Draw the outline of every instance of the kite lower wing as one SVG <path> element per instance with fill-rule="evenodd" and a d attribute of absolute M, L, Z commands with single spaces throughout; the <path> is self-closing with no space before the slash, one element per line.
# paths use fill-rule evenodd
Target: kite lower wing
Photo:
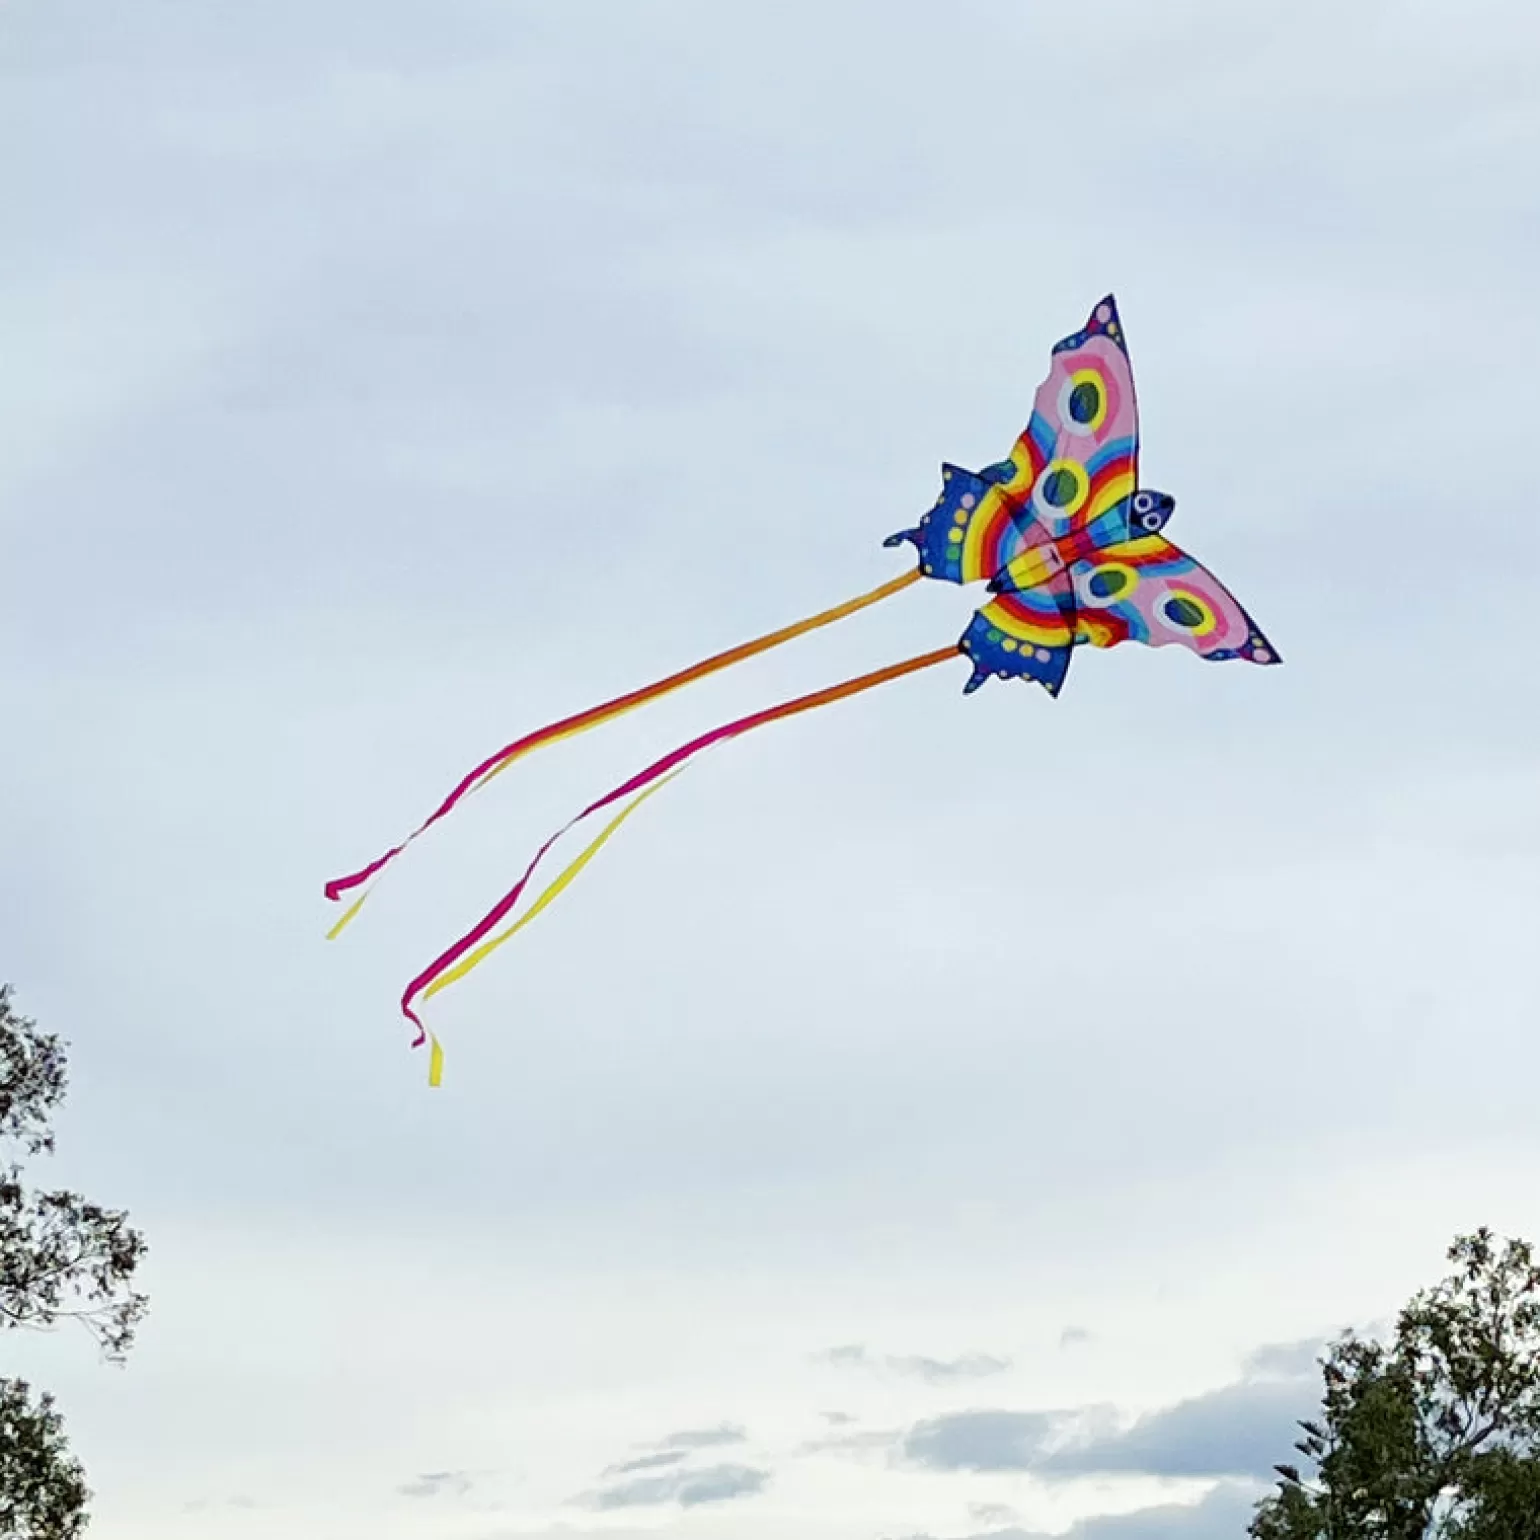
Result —
<path fill-rule="evenodd" d="M 1240 604 L 1208 569 L 1161 536 L 1150 536 L 1107 547 L 1093 558 L 1077 562 L 1072 566 L 1077 639 L 1105 649 L 1130 640 L 1152 646 L 1181 645 L 1210 661 L 1241 659 L 1263 665 L 1281 662 L 1279 654 Z"/>
<path fill-rule="evenodd" d="M 978 689 L 989 677 L 1033 679 L 1056 697 L 1066 675 L 1075 638 L 1075 597 L 1068 575 L 1062 571 L 1035 587 L 1000 594 L 976 613 L 959 645 L 974 664 L 974 672 L 965 686 L 966 694 Z"/>

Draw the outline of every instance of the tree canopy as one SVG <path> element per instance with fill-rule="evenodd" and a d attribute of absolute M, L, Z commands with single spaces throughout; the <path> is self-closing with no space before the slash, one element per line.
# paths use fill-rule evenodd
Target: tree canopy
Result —
<path fill-rule="evenodd" d="M 1540 1540 L 1540 1274 L 1529 1243 L 1519 1240 L 1498 1241 L 1486 1228 L 1456 1239 L 1446 1255 L 1455 1268 L 1441 1283 L 1416 1295 L 1399 1314 L 1391 1341 L 1381 1343 L 1345 1333 L 1322 1360 L 1324 1395 L 1320 1416 L 1300 1425 L 1304 1436 L 1295 1445 L 1307 1466 L 1279 1463 L 1279 1491 L 1261 1504 L 1249 1530 L 1253 1540 Z"/>
<path fill-rule="evenodd" d="M 107 1360 L 123 1362 L 149 1302 L 132 1284 L 147 1247 L 142 1235 L 130 1226 L 126 1212 L 106 1208 L 72 1191 L 31 1189 L 24 1181 L 24 1162 L 54 1151 L 52 1120 L 67 1094 L 67 1062 L 64 1044 L 15 1010 L 9 985 L 0 985 L 0 1328 L 47 1330 L 71 1320 L 89 1332 Z M 74 1540 L 85 1528 L 89 1495 L 80 1463 L 69 1453 L 61 1419 L 48 1393 L 34 1398 L 31 1386 L 21 1379 L 0 1378 L 0 1540 Z"/>

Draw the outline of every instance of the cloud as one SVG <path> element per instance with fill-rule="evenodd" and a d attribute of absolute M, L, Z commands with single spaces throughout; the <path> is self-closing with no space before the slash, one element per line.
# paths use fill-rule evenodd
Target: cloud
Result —
<path fill-rule="evenodd" d="M 471 1490 L 473 1483 L 470 1474 L 464 1471 L 453 1470 L 424 1473 L 397 1488 L 398 1495 L 419 1498 L 430 1498 L 442 1496 L 464 1496 Z"/>
<path fill-rule="evenodd" d="M 748 1466 L 725 1464 L 697 1471 L 672 1471 L 665 1474 L 649 1476 L 603 1488 L 587 1495 L 583 1500 L 587 1506 L 605 1510 L 673 1504 L 687 1508 L 738 1500 L 758 1494 L 770 1479 L 770 1472 Z"/>
<path fill-rule="evenodd" d="M 1031 1532 L 1014 1525 L 1002 1528 L 994 1528 L 987 1531 L 958 1538 L 961 1540 L 1068 1540 L 1068 1535 L 1050 1536 L 1041 1532 Z M 916 1533 L 901 1537 L 891 1537 L 891 1540 L 939 1540 L 939 1537 L 924 1533 Z"/>
<path fill-rule="evenodd" d="M 1093 1338 L 1090 1331 L 1084 1328 L 1076 1326 L 1068 1326 L 1060 1333 L 1059 1344 L 1061 1348 L 1087 1343 Z"/>
<path fill-rule="evenodd" d="M 832 1426 L 844 1426 L 854 1423 L 857 1419 L 851 1414 L 838 1411 L 829 1411 L 821 1414 L 824 1420 Z"/>
<path fill-rule="evenodd" d="M 1073 1412 L 1054 1412 L 974 1409 L 916 1423 L 903 1439 L 902 1452 L 907 1461 L 939 1470 L 1028 1471 L 1058 1477 L 1104 1474 L 1137 1474 L 1168 1477 L 1265 1478 L 1290 1449 L 1298 1420 L 1309 1415 L 1316 1398 L 1310 1379 L 1321 1343 L 1315 1339 L 1260 1347 L 1247 1358 L 1245 1379 L 1144 1415 L 1125 1428 L 1113 1426 L 1108 1408 L 1083 1408 Z"/>
<path fill-rule="evenodd" d="M 1247 1483 L 1222 1483 L 1195 1504 L 1169 1504 L 1138 1510 L 1126 1514 L 1095 1516 L 1076 1523 L 1062 1540 L 1235 1540 L 1244 1534 L 1262 1490 Z"/>
<path fill-rule="evenodd" d="M 628 1474 L 674 1466 L 688 1459 L 690 1451 L 682 1449 L 660 1451 L 637 1457 L 609 1467 L 604 1472 L 605 1476 Z"/>
<path fill-rule="evenodd" d="M 1298 1419 L 1309 1416 L 1315 1398 L 1297 1381 L 1244 1381 L 1143 1416 L 1125 1431 L 1057 1448 L 1037 1466 L 1046 1474 L 1136 1473 L 1171 1477 L 1265 1477 L 1275 1461 L 1288 1456 Z"/>
<path fill-rule="evenodd" d="M 1059 1434 L 1068 1414 L 1053 1412 L 1024 1412 L 1004 1410 L 970 1410 L 930 1419 L 914 1426 L 903 1439 L 902 1454 L 910 1462 L 938 1470 L 965 1471 L 1025 1471 L 1039 1468 L 1048 1449 Z"/>
<path fill-rule="evenodd" d="M 952 1359 L 939 1359 L 922 1355 L 874 1355 L 864 1344 L 845 1344 L 828 1350 L 820 1356 L 822 1361 L 836 1367 L 887 1372 L 906 1377 L 918 1378 L 935 1385 L 985 1377 L 1004 1372 L 1012 1366 L 1009 1359 L 981 1353 L 966 1354 Z"/>
<path fill-rule="evenodd" d="M 1305 1378 L 1314 1376 L 1319 1358 L 1326 1352 L 1329 1345 L 1323 1338 L 1308 1338 L 1293 1342 L 1262 1345 L 1247 1357 L 1245 1370 L 1247 1378 L 1258 1377 Z"/>
<path fill-rule="evenodd" d="M 995 1528 L 979 1534 L 965 1537 L 965 1540 L 1068 1540 L 1068 1535 L 1052 1536 L 1039 1531 L 1030 1531 L 1013 1524 L 1003 1528 Z M 928 1540 L 928 1537 L 915 1537 L 915 1540 Z"/>
<path fill-rule="evenodd" d="M 821 1355 L 823 1361 L 833 1366 L 855 1368 L 870 1367 L 875 1360 L 863 1344 L 845 1344 L 829 1349 Z"/>
<path fill-rule="evenodd" d="M 997 1528 L 1014 1523 L 1018 1517 L 1017 1513 L 1007 1504 L 991 1502 L 971 1504 L 969 1509 L 970 1517 L 975 1522 Z"/>
<path fill-rule="evenodd" d="M 744 1442 L 748 1436 L 741 1426 L 723 1423 L 713 1428 L 681 1431 L 669 1435 L 660 1442 L 660 1448 L 666 1450 L 691 1450 L 732 1445 Z"/>
<path fill-rule="evenodd" d="M 1010 1360 L 987 1354 L 968 1354 L 948 1361 L 921 1356 L 888 1357 L 884 1365 L 894 1373 L 921 1378 L 929 1383 L 944 1383 L 986 1377 L 1004 1372 L 1011 1367 Z"/>
<path fill-rule="evenodd" d="M 685 1508 L 729 1501 L 757 1493 L 769 1479 L 769 1472 L 738 1464 L 722 1464 L 701 1469 L 682 1469 L 695 1452 L 740 1444 L 748 1439 L 744 1427 L 724 1422 L 712 1427 L 679 1430 L 664 1437 L 648 1452 L 609 1466 L 599 1479 L 628 1476 L 634 1479 L 602 1484 L 578 1500 L 587 1506 L 605 1510 L 641 1507 L 674 1503 Z"/>
<path fill-rule="evenodd" d="M 1248 1483 L 1227 1482 L 1215 1486 L 1198 1503 L 1158 1505 L 1121 1514 L 1096 1515 L 1081 1520 L 1054 1537 L 1038 1531 L 1029 1531 L 1013 1524 L 967 1536 L 961 1540 L 1237 1540 L 1245 1531 L 1262 1490 Z M 983 1517 L 983 1509 L 973 1509 L 973 1516 L 981 1522 L 992 1522 Z M 914 1535 L 905 1540 L 937 1540 L 934 1536 Z"/>
<path fill-rule="evenodd" d="M 847 1453 L 854 1454 L 893 1448 L 903 1436 L 902 1429 L 865 1429 L 834 1434 L 806 1442 L 797 1451 L 801 1454 Z"/>

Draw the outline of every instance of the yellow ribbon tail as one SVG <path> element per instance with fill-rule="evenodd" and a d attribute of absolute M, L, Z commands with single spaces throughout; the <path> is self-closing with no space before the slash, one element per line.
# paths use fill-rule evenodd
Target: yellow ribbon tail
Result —
<path fill-rule="evenodd" d="M 336 939 L 359 912 L 373 889 L 369 887 L 353 902 L 331 929 L 327 932 L 326 937 L 328 941 Z"/>
<path fill-rule="evenodd" d="M 644 790 L 618 813 L 589 844 L 550 884 L 528 910 L 508 927 L 482 944 L 432 982 L 423 993 L 423 999 L 430 998 L 468 974 L 558 898 L 625 822 L 646 801 L 685 770 L 689 765 L 681 766 Z"/>

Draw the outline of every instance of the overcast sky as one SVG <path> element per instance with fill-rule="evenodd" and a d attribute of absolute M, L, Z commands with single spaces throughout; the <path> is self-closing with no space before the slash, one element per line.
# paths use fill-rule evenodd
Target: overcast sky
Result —
<path fill-rule="evenodd" d="M 1452 1234 L 1485 1223 L 1540 1239 L 1540 1036 L 1531 965 L 1540 913 L 1540 729 L 1533 647 L 1540 183 L 1539 14 L 1529 0 L 802 3 L 456 0 L 13 0 L 0 11 L 0 708 L 0 976 L 72 1049 L 72 1093 L 49 1179 L 128 1207 L 149 1236 L 152 1316 L 126 1370 L 99 1367 L 84 1336 L 5 1342 L 7 1368 L 54 1386 L 92 1478 L 102 1539 L 524 1540 L 1234 1537 L 1313 1394 L 1309 1344 L 1437 1279 Z M 471 764 L 516 734 L 882 582 L 913 559 L 880 546 L 935 498 L 939 462 L 992 463 L 1021 431 L 1054 341 L 1116 291 L 1140 388 L 1144 479 L 1179 499 L 1171 534 L 1226 580 L 1288 660 L 1271 670 L 1134 647 L 1077 656 L 1063 697 L 998 682 L 965 700 L 963 659 L 716 752 L 640 812 L 564 900 L 431 1011 L 449 1058 L 436 1093 L 394 1007 L 402 984 L 499 895 L 552 826 L 656 754 L 722 719 L 958 638 L 978 596 L 935 583 L 516 768 L 411 853 L 339 943 L 320 887 L 403 835 Z"/>

